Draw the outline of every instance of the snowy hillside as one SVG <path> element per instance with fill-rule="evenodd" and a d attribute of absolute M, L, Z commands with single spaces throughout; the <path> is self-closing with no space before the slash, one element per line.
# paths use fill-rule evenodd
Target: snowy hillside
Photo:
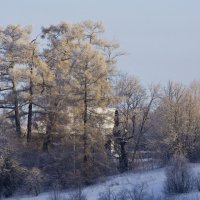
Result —
<path fill-rule="evenodd" d="M 109 190 L 116 194 L 123 190 L 127 189 L 130 190 L 134 188 L 141 187 L 145 190 L 145 193 L 152 194 L 156 197 L 164 197 L 163 190 L 163 186 L 165 179 L 165 175 L 164 168 L 160 169 L 157 169 L 144 172 L 140 173 L 129 173 L 121 175 L 109 177 L 104 183 L 100 183 L 95 185 L 84 188 L 83 191 L 87 198 L 87 200 L 94 200 L 98 199 L 99 195 L 100 194 L 104 192 Z M 50 199 L 51 193 L 44 193 L 42 194 L 41 194 L 37 197 L 20 197 L 10 198 L 9 200 L 19 199 L 26 200 L 45 200 Z M 176 196 L 176 199 L 188 199 L 195 200 L 200 199 L 200 193 L 194 190 L 192 193 Z M 193 169 L 194 175 L 200 173 L 200 164 L 191 164 Z M 69 192 L 66 191 L 61 193 L 62 197 L 68 197 Z M 171 197 L 167 199 L 174 199 L 174 197 Z"/>

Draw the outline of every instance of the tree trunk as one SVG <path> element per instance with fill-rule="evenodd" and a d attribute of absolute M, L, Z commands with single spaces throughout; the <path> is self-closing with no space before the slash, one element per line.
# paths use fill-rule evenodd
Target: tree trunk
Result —
<path fill-rule="evenodd" d="M 28 116 L 27 131 L 27 142 L 30 142 L 32 137 L 32 109 L 33 105 L 32 102 L 33 90 L 33 86 L 32 77 L 30 79 L 30 83 L 29 94 L 30 96 L 28 110 Z M 32 65 L 30 70 L 31 76 L 32 76 L 32 68 L 33 70 Z"/>
<path fill-rule="evenodd" d="M 28 116 L 27 131 L 27 142 L 30 142 L 32 137 L 32 104 L 30 101 L 28 109 Z"/>
<path fill-rule="evenodd" d="M 84 126 L 83 141 L 84 145 L 83 143 L 84 146 L 83 151 L 84 159 L 83 157 L 83 162 L 86 163 L 88 159 L 87 150 L 87 129 L 86 125 L 87 127 L 88 113 L 87 98 L 87 88 L 86 81 L 85 79 L 85 83 L 84 88 L 85 86 L 84 90 L 85 88 L 84 95 L 84 113 L 83 120 Z"/>
<path fill-rule="evenodd" d="M 119 145 L 120 150 L 119 154 L 120 152 L 119 159 L 119 170 L 121 173 L 127 171 L 128 169 L 128 161 L 126 149 L 125 150 L 126 142 L 124 136 L 121 134 L 119 118 L 119 113 L 117 109 L 115 112 L 114 127 L 113 131 L 113 135 L 115 139 L 116 144 Z"/>
<path fill-rule="evenodd" d="M 12 83 L 13 85 L 14 101 L 14 107 L 15 117 L 14 115 L 15 120 L 16 132 L 19 138 L 20 136 L 21 138 L 22 133 L 21 132 L 21 126 L 19 113 L 19 109 L 18 100 L 16 88 L 15 82 L 13 79 Z"/>
<path fill-rule="evenodd" d="M 49 147 L 50 141 L 52 130 L 54 123 L 54 118 L 53 113 L 49 113 L 48 118 L 47 126 L 46 128 L 46 132 L 43 143 L 43 151 L 45 152 L 49 152 Z"/>
<path fill-rule="evenodd" d="M 119 169 L 121 173 L 122 173 L 128 170 L 128 163 L 127 154 L 125 148 L 126 143 L 125 141 L 121 141 L 120 144 L 120 151 L 121 153 L 120 158 L 119 162 L 120 160 L 119 165 Z"/>
<path fill-rule="evenodd" d="M 83 175 L 85 183 L 87 184 L 89 183 L 88 170 L 88 140 L 87 142 L 88 138 L 87 127 L 88 117 L 88 113 L 87 96 L 87 85 L 86 80 L 85 78 L 84 91 L 84 105 L 83 122 L 84 127 L 83 138 Z"/>

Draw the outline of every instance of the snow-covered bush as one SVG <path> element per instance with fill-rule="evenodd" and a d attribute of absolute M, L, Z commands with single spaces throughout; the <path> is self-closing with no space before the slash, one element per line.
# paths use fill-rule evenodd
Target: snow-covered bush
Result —
<path fill-rule="evenodd" d="M 193 187 L 193 179 L 192 170 L 189 165 L 187 159 L 182 155 L 175 155 L 172 159 L 170 163 L 170 166 L 166 168 L 166 177 L 165 188 L 165 192 L 169 194 L 178 193 L 186 193 L 190 191 Z"/>
<path fill-rule="evenodd" d="M 38 194 L 39 194 L 41 190 L 41 186 L 43 181 L 43 177 L 42 172 L 37 168 L 36 167 L 32 168 L 29 172 L 27 177 L 26 178 L 26 185 L 28 188 L 29 192 L 31 192 L 35 195 L 38 196 Z"/>

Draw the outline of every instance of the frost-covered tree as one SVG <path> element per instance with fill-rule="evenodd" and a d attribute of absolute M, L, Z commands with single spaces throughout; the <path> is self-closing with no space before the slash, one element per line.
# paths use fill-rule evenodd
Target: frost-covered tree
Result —
<path fill-rule="evenodd" d="M 125 75 L 123 75 L 118 81 L 115 87 L 116 95 L 116 105 L 118 109 L 119 114 L 119 125 L 117 135 L 115 129 L 113 133 L 115 143 L 119 144 L 119 159 L 120 163 L 119 166 L 123 166 L 125 167 L 120 167 L 120 171 L 126 171 L 128 168 L 128 156 L 132 167 L 133 167 L 136 156 L 138 152 L 141 148 L 144 142 L 145 135 L 151 126 L 150 121 L 151 112 L 152 112 L 155 105 L 155 101 L 158 97 L 159 87 L 157 86 L 152 86 L 149 91 L 142 87 L 142 86 L 137 78 Z"/>
<path fill-rule="evenodd" d="M 21 113 L 20 111 L 23 106 L 23 102 L 20 94 L 24 90 L 24 85 L 22 79 L 23 74 L 22 71 L 24 71 L 24 67 L 28 65 L 31 54 L 30 49 L 29 51 L 30 45 L 29 40 L 30 32 L 31 32 L 29 27 L 23 28 L 20 26 L 9 25 L 4 29 L 0 29 L 0 86 L 1 100 L 0 107 L 4 109 L 5 113 L 5 117 L 11 117 L 13 116 L 15 123 L 16 132 L 19 137 L 22 136 L 22 133 L 20 117 Z"/>
<path fill-rule="evenodd" d="M 194 158 L 197 155 L 196 152 L 198 150 L 199 132 L 199 121 L 200 117 L 199 112 L 199 103 L 198 99 L 199 97 L 198 90 L 198 86 L 197 82 L 192 84 L 191 87 L 187 87 L 179 83 L 173 82 L 169 82 L 167 86 L 164 88 L 162 97 L 160 103 L 158 107 L 154 113 L 154 130 L 153 137 L 155 141 L 151 144 L 160 144 L 159 148 L 166 149 L 163 151 L 165 159 L 170 159 L 173 154 L 180 153 L 190 159 Z"/>
<path fill-rule="evenodd" d="M 68 116 L 62 117 L 62 119 L 70 118 L 70 116 L 74 119 L 74 123 L 67 127 L 71 129 L 66 131 L 74 135 L 78 135 L 78 138 L 82 138 L 82 152 L 78 157 L 82 157 L 83 165 L 83 172 L 86 179 L 88 179 L 89 166 L 94 166 L 94 157 L 91 152 L 96 148 L 92 149 L 95 139 L 95 134 L 102 134 L 99 127 L 100 122 L 104 120 L 102 116 L 98 111 L 99 108 L 104 109 L 108 108 L 112 99 L 110 78 L 116 63 L 116 57 L 120 55 L 120 53 L 115 53 L 115 49 L 119 46 L 102 38 L 103 28 L 102 23 L 89 21 L 75 24 L 65 23 L 47 28 L 43 28 L 43 37 L 47 39 L 48 43 L 48 47 L 44 52 L 44 56 L 47 64 L 54 76 L 53 86 L 46 91 L 49 96 L 49 101 L 48 116 L 46 132 L 46 136 L 44 142 L 44 149 L 48 149 L 48 147 L 52 133 L 58 127 L 60 122 L 58 120 L 60 116 L 64 116 L 61 110 L 69 111 Z"/>

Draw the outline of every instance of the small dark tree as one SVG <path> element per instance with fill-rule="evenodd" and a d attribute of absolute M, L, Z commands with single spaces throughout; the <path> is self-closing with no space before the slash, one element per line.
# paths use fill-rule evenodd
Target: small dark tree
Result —
<path fill-rule="evenodd" d="M 124 172 L 128 170 L 128 161 L 127 154 L 125 146 L 127 142 L 125 137 L 123 135 L 121 130 L 120 130 L 119 113 L 117 109 L 115 112 L 114 127 L 113 132 L 114 140 L 116 145 L 116 149 L 119 145 L 119 170 L 120 172 Z"/>

